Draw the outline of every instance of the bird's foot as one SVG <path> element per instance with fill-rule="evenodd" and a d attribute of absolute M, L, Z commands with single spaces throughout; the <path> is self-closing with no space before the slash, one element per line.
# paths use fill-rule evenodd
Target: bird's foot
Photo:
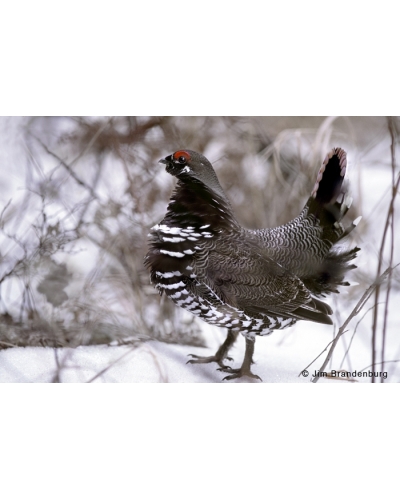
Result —
<path fill-rule="evenodd" d="M 245 376 L 256 379 L 262 381 L 261 377 L 251 372 L 250 368 L 242 367 L 237 369 L 233 369 L 229 366 L 225 366 L 225 367 L 218 368 L 217 370 L 230 373 L 231 374 L 223 378 L 223 382 L 225 380 L 230 380 L 238 378 Z"/>
<path fill-rule="evenodd" d="M 186 364 L 203 364 L 207 363 L 216 362 L 220 367 L 220 369 L 225 371 L 225 369 L 230 368 L 223 363 L 224 359 L 225 359 L 229 361 L 233 361 L 233 358 L 227 357 L 224 358 L 220 356 L 216 355 L 205 357 L 207 356 L 200 356 L 193 354 L 187 354 L 195 359 L 188 360 Z"/>

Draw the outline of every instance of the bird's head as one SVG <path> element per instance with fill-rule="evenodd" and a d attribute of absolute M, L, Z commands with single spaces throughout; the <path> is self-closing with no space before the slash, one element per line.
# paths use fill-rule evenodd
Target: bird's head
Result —
<path fill-rule="evenodd" d="M 177 177 L 184 176 L 190 176 L 196 178 L 200 178 L 205 175 L 208 171 L 214 172 L 212 165 L 204 156 L 196 152 L 189 150 L 180 150 L 158 161 L 161 163 L 166 164 L 166 171 L 172 175 Z"/>
<path fill-rule="evenodd" d="M 166 171 L 170 174 L 177 177 L 183 183 L 192 181 L 194 180 L 200 182 L 209 188 L 225 198 L 225 195 L 220 185 L 212 165 L 206 157 L 201 154 L 191 150 L 186 149 L 184 150 L 180 150 L 158 161 L 166 165 Z"/>

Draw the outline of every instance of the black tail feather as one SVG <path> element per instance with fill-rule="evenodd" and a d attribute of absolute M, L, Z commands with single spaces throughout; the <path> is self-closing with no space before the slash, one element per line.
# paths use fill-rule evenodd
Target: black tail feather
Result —
<path fill-rule="evenodd" d="M 339 148 L 334 148 L 327 155 L 318 173 L 315 185 L 307 203 L 309 214 L 313 214 L 320 220 L 322 225 L 330 225 L 337 221 L 340 221 L 346 211 L 346 198 L 343 194 L 341 202 L 336 201 L 342 190 L 342 186 L 346 170 L 347 163 L 345 150 Z"/>
<path fill-rule="evenodd" d="M 320 205 L 323 205 L 334 202 L 339 195 L 346 171 L 347 163 L 346 152 L 340 148 L 333 148 L 327 155 L 319 171 L 317 178 L 311 197 L 315 199 Z"/>
<path fill-rule="evenodd" d="M 357 267 L 358 266 L 348 263 L 355 258 L 360 248 L 354 247 L 353 249 L 340 253 L 334 249 L 332 249 L 315 274 L 310 278 L 304 280 L 304 283 L 309 290 L 314 294 L 318 296 L 325 296 L 325 294 L 334 293 L 339 293 L 337 289 L 338 286 L 349 286 L 349 283 L 344 281 L 344 277 L 346 272 Z"/>

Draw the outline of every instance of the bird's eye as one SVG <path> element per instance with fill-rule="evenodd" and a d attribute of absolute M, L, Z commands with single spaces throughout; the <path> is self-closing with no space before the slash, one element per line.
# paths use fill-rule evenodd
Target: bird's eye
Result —
<path fill-rule="evenodd" d="M 182 165 L 188 164 L 191 158 L 189 153 L 187 151 L 183 150 L 179 150 L 173 154 L 173 161 Z"/>

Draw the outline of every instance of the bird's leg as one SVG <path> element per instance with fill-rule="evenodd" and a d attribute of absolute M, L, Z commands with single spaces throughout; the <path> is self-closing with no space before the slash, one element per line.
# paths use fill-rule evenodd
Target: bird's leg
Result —
<path fill-rule="evenodd" d="M 257 379 L 262 380 L 259 376 L 252 373 L 251 371 L 251 367 L 254 350 L 255 342 L 255 338 L 246 338 L 246 346 L 244 359 L 242 365 L 239 369 L 233 369 L 229 367 L 221 368 L 221 371 L 232 373 L 226 377 L 222 380 L 229 380 L 242 377 L 242 376 L 246 376 Z"/>
<path fill-rule="evenodd" d="M 191 359 L 186 363 L 205 363 L 216 362 L 222 368 L 230 368 L 223 364 L 224 359 L 231 361 L 233 361 L 233 359 L 227 356 L 229 350 L 237 339 L 238 333 L 236 330 L 235 332 L 228 328 L 228 333 L 226 338 L 217 351 L 213 356 L 206 357 L 200 356 L 193 354 L 188 354 L 196 359 Z"/>

